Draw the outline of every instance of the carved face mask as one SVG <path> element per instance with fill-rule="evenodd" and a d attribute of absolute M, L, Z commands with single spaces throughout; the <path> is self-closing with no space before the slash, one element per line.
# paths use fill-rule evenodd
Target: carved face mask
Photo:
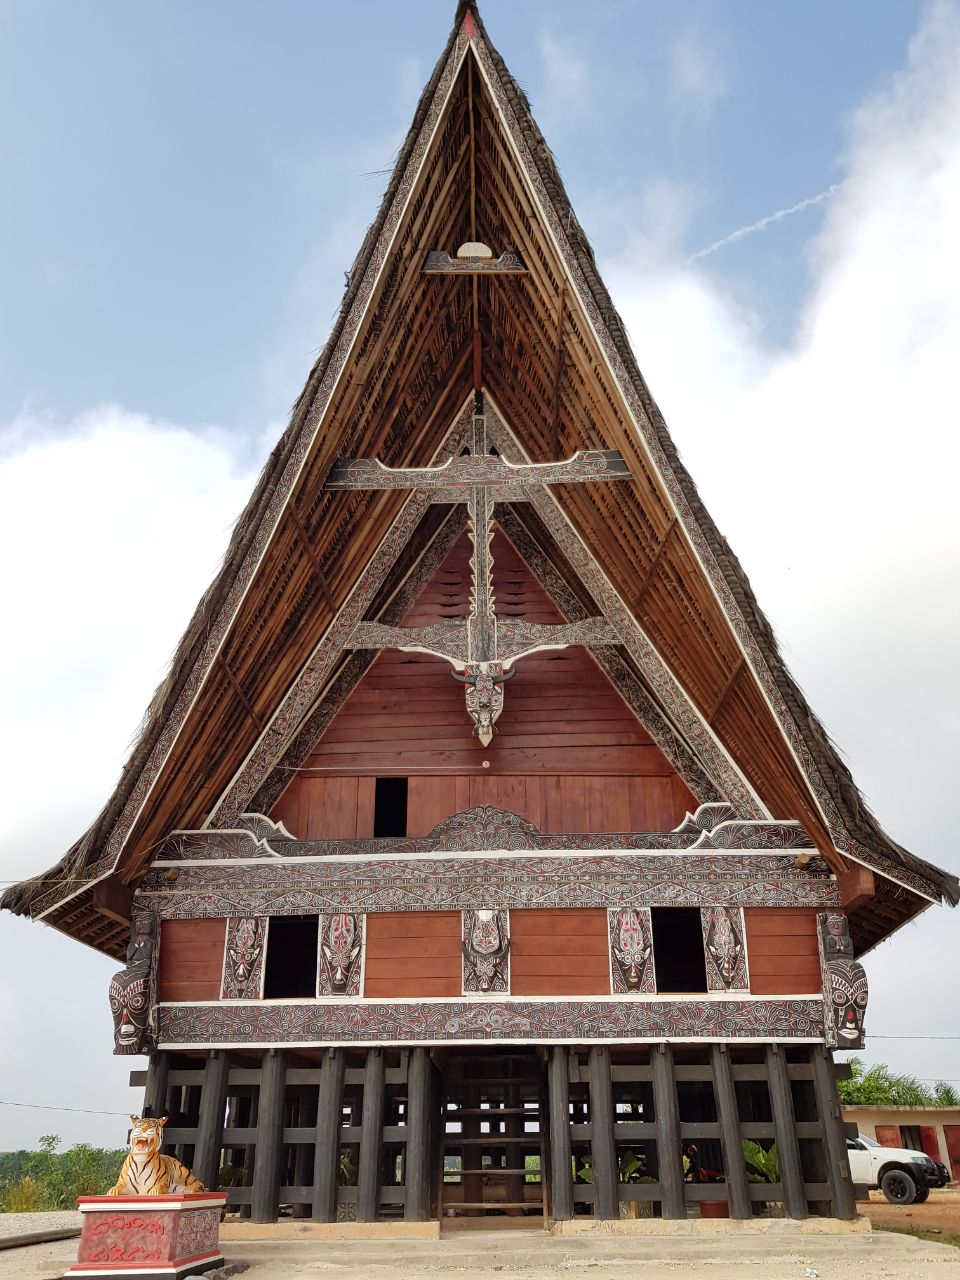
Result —
<path fill-rule="evenodd" d="M 614 957 L 627 990 L 640 990 L 643 981 L 644 972 L 651 953 L 651 943 L 646 931 L 644 921 L 638 912 L 627 909 L 619 912 L 615 936 L 616 940 L 612 949 Z"/>
<path fill-rule="evenodd" d="M 111 980 L 109 991 L 110 1006 L 114 1022 L 116 1054 L 134 1054 L 142 1052 L 149 1010 L 149 976 L 142 973 L 122 971 Z"/>
<path fill-rule="evenodd" d="M 842 1047 L 853 1048 L 863 1047 L 864 1020 L 868 999 L 868 986 L 865 972 L 861 964 L 854 960 L 833 960 L 829 966 L 831 989 L 831 1004 L 839 1043 Z"/>
<path fill-rule="evenodd" d="M 355 915 L 344 913 L 331 915 L 325 923 L 321 944 L 321 994 L 346 994 L 350 986 L 354 968 L 360 955 L 361 943 L 359 923 Z"/>
<path fill-rule="evenodd" d="M 234 984 L 241 989 L 247 984 L 263 950 L 263 932 L 262 923 L 256 919 L 242 919 L 235 929 L 228 951 Z"/>
<path fill-rule="evenodd" d="M 714 962 L 725 986 L 729 987 L 734 979 L 741 954 L 743 949 L 742 942 L 734 926 L 729 913 L 725 908 L 716 908 L 712 910 L 706 940 L 708 953 Z"/>

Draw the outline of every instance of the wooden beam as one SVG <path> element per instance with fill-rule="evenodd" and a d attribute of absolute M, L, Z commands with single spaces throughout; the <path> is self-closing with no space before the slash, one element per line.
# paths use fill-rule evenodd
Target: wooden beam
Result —
<path fill-rule="evenodd" d="M 711 725 L 723 706 L 739 675 L 745 665 L 745 657 L 741 654 L 728 676 L 723 687 L 715 700 L 712 708 L 707 718 Z"/>
<path fill-rule="evenodd" d="M 222 654 L 218 653 L 216 659 L 220 668 L 226 677 L 228 682 L 257 730 L 258 734 L 263 734 L 263 723 L 256 713 Z"/>
<path fill-rule="evenodd" d="M 555 457 L 560 453 L 560 435 L 561 415 L 560 398 L 563 370 L 563 338 L 566 277 L 562 279 L 557 308 L 556 358 L 554 369 L 553 395 L 554 401 L 553 426 L 553 453 Z"/>
<path fill-rule="evenodd" d="M 313 549 L 311 541 L 298 509 L 296 499 L 292 496 L 288 506 L 289 513 L 299 532 L 303 548 L 314 569 L 315 576 L 326 603 L 332 614 L 336 614 L 337 610 L 327 584 L 325 575 L 322 570 L 320 562 Z"/>
<path fill-rule="evenodd" d="M 210 1050 L 204 1068 L 198 1124 L 198 1135 L 193 1164 L 193 1171 L 207 1189 L 214 1190 L 218 1188 L 229 1070 L 229 1054 L 223 1050 Z"/>
<path fill-rule="evenodd" d="M 133 886 L 122 883 L 117 876 L 112 875 L 106 879 L 95 883 L 92 890 L 92 902 L 97 913 L 116 923 L 129 927 L 131 919 L 131 910 L 133 894 Z"/>
<path fill-rule="evenodd" d="M 155 1051 L 150 1056 L 143 1105 L 143 1116 L 148 1117 L 160 1117 L 167 1114 L 167 1097 L 169 1066 L 169 1055 L 164 1051 Z"/>
<path fill-rule="evenodd" d="M 598 1219 L 619 1219 L 618 1172 L 614 1136 L 614 1118 L 609 1048 L 595 1045 L 589 1051 L 590 1082 L 589 1087 L 594 1200 L 594 1216 Z"/>
<path fill-rule="evenodd" d="M 279 1210 L 280 1162 L 282 1147 L 282 1129 L 286 1076 L 285 1050 L 272 1048 L 264 1054 L 261 1067 L 256 1146 L 251 1205 L 251 1221 L 263 1223 L 276 1221 Z"/>
<path fill-rule="evenodd" d="M 721 1126 L 721 1140 L 725 1177 L 728 1190 L 728 1200 L 731 1217 L 737 1219 L 751 1219 L 753 1215 L 745 1164 L 743 1156 L 739 1112 L 731 1069 L 729 1053 L 725 1044 L 713 1044 L 711 1048 L 711 1063 L 718 1118 Z"/>
<path fill-rule="evenodd" d="M 874 897 L 876 892 L 876 885 L 874 872 L 858 863 L 852 863 L 847 871 L 838 876 L 838 886 L 841 906 L 847 911 L 861 905 Z"/>
<path fill-rule="evenodd" d="M 548 1071 L 550 1158 L 550 1186 L 542 1188 L 545 1201 L 549 1198 L 553 1220 L 570 1220 L 573 1216 L 573 1184 L 569 1108 L 569 1050 L 566 1046 L 556 1045 L 551 1048 Z M 546 1170 L 541 1170 L 542 1181 Z"/>
<path fill-rule="evenodd" d="M 657 1137 L 657 1160 L 661 1193 L 661 1214 L 663 1218 L 686 1218 L 686 1208 L 682 1174 L 682 1155 L 679 1114 L 672 1048 L 667 1044 L 659 1044 L 652 1049 L 651 1058 L 655 1121 Z"/>
<path fill-rule="evenodd" d="M 429 1166 L 431 1121 L 430 1106 L 431 1065 L 427 1050 L 421 1046 L 410 1049 L 408 1064 L 408 1105 L 405 1168 L 405 1186 L 404 1217 L 409 1220 L 422 1221 L 428 1217 L 429 1203 Z"/>
<path fill-rule="evenodd" d="M 800 1219 L 808 1216 L 790 1084 L 784 1053 L 779 1043 L 767 1046 L 766 1055 L 769 1089 L 774 1121 L 778 1157 L 784 1200 L 784 1209 L 787 1216 Z"/>
<path fill-rule="evenodd" d="M 665 530 L 652 560 L 637 589 L 631 611 L 635 614 L 639 611 L 644 596 L 658 568 L 670 538 L 678 522 L 678 517 L 674 514 Z"/>
<path fill-rule="evenodd" d="M 814 1087 L 828 1170 L 833 1215 L 844 1220 L 857 1217 L 854 1188 L 847 1154 L 845 1129 L 832 1058 L 828 1050 L 822 1046 L 814 1046 L 811 1051 L 814 1075 Z"/>
<path fill-rule="evenodd" d="M 315 1142 L 314 1187 L 311 1216 L 314 1221 L 331 1222 L 336 1221 L 339 1153 L 340 1149 L 341 1109 L 345 1062 L 344 1049 L 332 1048 L 327 1050 L 322 1062 L 318 1095 L 317 1123 Z"/>
<path fill-rule="evenodd" d="M 378 1217 L 380 1194 L 380 1166 L 382 1143 L 384 1098 L 385 1092 L 385 1066 L 383 1050 L 379 1048 L 370 1048 L 367 1052 L 363 1091 L 359 1161 L 357 1216 L 359 1221 L 374 1221 Z"/>

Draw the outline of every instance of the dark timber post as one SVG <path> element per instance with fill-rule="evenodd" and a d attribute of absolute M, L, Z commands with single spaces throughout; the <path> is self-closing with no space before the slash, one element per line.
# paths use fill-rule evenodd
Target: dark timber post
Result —
<path fill-rule="evenodd" d="M 207 1189 L 213 1190 L 218 1188 L 229 1070 L 229 1054 L 223 1050 L 210 1050 L 205 1064 L 199 1112 L 197 1141 L 194 1158 L 193 1171 Z"/>
<path fill-rule="evenodd" d="M 159 1117 L 167 1114 L 167 1095 L 169 1068 L 169 1055 L 163 1051 L 157 1051 L 150 1055 L 143 1105 L 143 1115 L 149 1117 Z"/>
<path fill-rule="evenodd" d="M 729 1055 L 726 1045 L 714 1044 L 711 1048 L 711 1056 L 717 1112 L 720 1125 L 725 1178 L 728 1190 L 728 1201 L 731 1217 L 738 1219 L 752 1218 L 752 1212 L 747 1175 L 743 1156 L 739 1114 Z"/>
<path fill-rule="evenodd" d="M 284 1050 L 269 1049 L 262 1059 L 252 1200 L 251 1220 L 255 1222 L 272 1222 L 277 1219 L 279 1207 L 280 1163 L 283 1134 L 283 1117 L 286 1071 Z"/>
<path fill-rule="evenodd" d="M 358 1187 L 358 1211 L 357 1216 L 359 1221 L 374 1221 L 378 1216 L 380 1194 L 381 1160 L 385 1074 L 385 1064 L 383 1050 L 379 1048 L 370 1048 L 367 1053 L 363 1092 Z"/>
<path fill-rule="evenodd" d="M 340 1133 L 342 1125 L 342 1095 L 345 1065 L 344 1050 L 336 1048 L 327 1049 L 321 1064 L 315 1142 L 314 1188 L 312 1207 L 312 1220 L 331 1223 L 336 1220 Z"/>
<path fill-rule="evenodd" d="M 847 1151 L 842 1112 L 836 1086 L 832 1057 L 826 1048 L 816 1045 L 811 1052 L 814 1075 L 814 1085 L 818 1111 L 827 1158 L 833 1211 L 836 1217 L 845 1219 L 856 1218 L 855 1196 Z"/>
<path fill-rule="evenodd" d="M 808 1216 L 787 1064 L 781 1046 L 774 1044 L 767 1047 L 766 1056 L 770 1093 L 776 1136 L 779 1166 L 783 1190 L 785 1211 L 788 1217 L 803 1218 Z"/>
<path fill-rule="evenodd" d="M 549 1076 L 550 1185 L 549 1194 L 551 1216 L 556 1220 L 565 1220 L 573 1218 L 573 1185 L 569 1106 L 569 1051 L 566 1046 L 553 1046 L 550 1051 Z M 540 1174 L 543 1181 L 545 1170 Z M 542 1188 L 546 1199 L 546 1188 Z"/>
<path fill-rule="evenodd" d="M 408 1068 L 408 1103 L 405 1178 L 404 1218 L 423 1222 L 428 1216 L 429 1182 L 431 1065 L 427 1050 L 421 1047 L 410 1049 Z"/>
<path fill-rule="evenodd" d="M 619 1195 L 616 1153 L 613 1127 L 614 1123 L 610 1055 L 607 1046 L 592 1046 L 589 1055 L 590 1076 L 589 1087 L 592 1140 L 591 1145 L 593 1169 L 594 1213 L 597 1219 L 619 1219 Z"/>
<path fill-rule="evenodd" d="M 682 1175 L 682 1156 L 678 1102 L 675 1081 L 672 1048 L 667 1044 L 659 1044 L 652 1049 L 651 1059 L 657 1146 L 657 1159 L 661 1192 L 661 1213 L 664 1218 L 683 1218 L 687 1215 Z"/>

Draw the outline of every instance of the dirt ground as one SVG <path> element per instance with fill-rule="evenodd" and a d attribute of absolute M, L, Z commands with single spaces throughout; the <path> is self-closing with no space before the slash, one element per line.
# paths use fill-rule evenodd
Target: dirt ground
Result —
<path fill-rule="evenodd" d="M 941 1190 L 932 1190 L 926 1203 L 907 1206 L 890 1205 L 878 1190 L 870 1192 L 870 1207 L 860 1206 L 877 1229 L 906 1227 L 919 1230 L 937 1230 L 948 1236 L 953 1235 L 960 1236 L 960 1188 L 945 1188 Z"/>

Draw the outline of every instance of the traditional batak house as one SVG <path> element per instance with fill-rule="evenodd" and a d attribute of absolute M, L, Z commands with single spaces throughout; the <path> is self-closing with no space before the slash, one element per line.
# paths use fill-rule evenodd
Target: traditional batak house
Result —
<path fill-rule="evenodd" d="M 831 1049 L 861 1045 L 867 988 L 858 957 L 934 902 L 958 900 L 958 881 L 904 850 L 882 831 L 784 665 L 740 566 L 700 501 L 647 388 L 528 102 L 488 39 L 473 3 L 462 3 L 349 279 L 335 326 L 237 527 L 222 569 L 199 605 L 115 792 L 92 827 L 52 870 L 6 892 L 3 903 L 127 963 L 111 984 L 116 1053 L 149 1052 L 145 1107 L 168 1115 L 168 1147 L 251 1218 L 511 1220 L 514 1224 L 719 1211 L 742 1219 L 773 1203 L 791 1217 L 854 1213 Z"/>

